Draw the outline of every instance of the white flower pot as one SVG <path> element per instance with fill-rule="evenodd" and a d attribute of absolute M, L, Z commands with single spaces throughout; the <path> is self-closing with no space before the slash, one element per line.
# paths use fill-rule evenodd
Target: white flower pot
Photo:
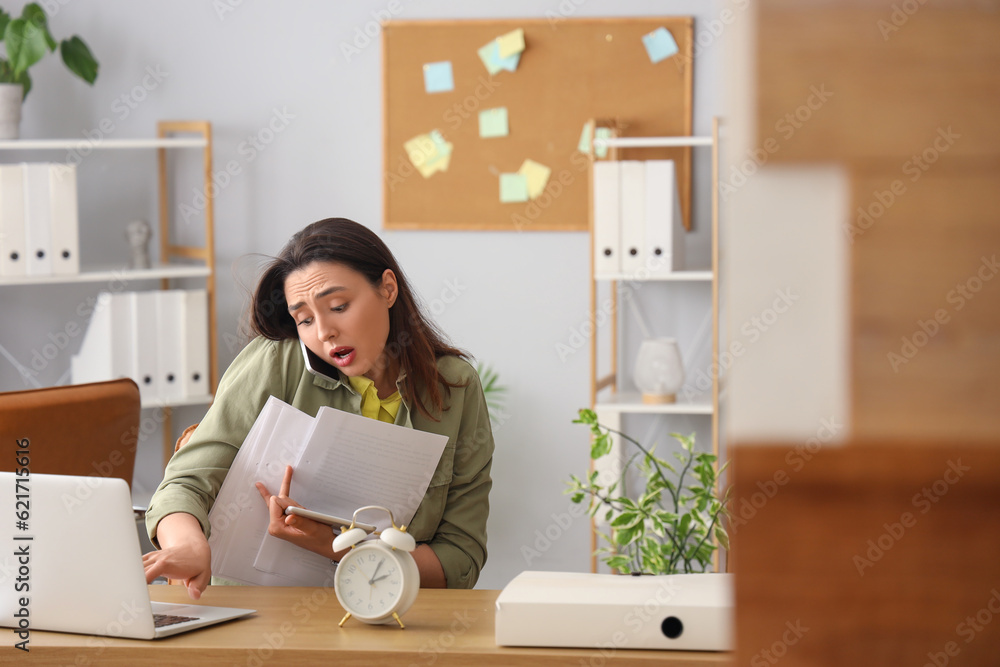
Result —
<path fill-rule="evenodd" d="M 23 88 L 21 84 L 7 84 L 0 84 L 0 140 L 19 139 L 19 126 L 21 118 L 21 110 L 23 94 Z"/>
<path fill-rule="evenodd" d="M 641 392 L 644 403 L 672 403 L 676 401 L 676 394 L 683 384 L 685 376 L 680 351 L 674 338 L 655 338 L 642 341 L 637 357 L 634 375 L 634 382 Z"/>

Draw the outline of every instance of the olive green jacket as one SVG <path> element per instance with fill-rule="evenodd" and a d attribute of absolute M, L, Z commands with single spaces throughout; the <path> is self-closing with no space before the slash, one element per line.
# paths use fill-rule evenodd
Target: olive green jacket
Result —
<path fill-rule="evenodd" d="M 157 525 L 162 518 L 177 511 L 191 514 L 199 521 L 207 537 L 211 528 L 207 517 L 238 450 L 268 398 L 272 395 L 313 417 L 323 405 L 360 415 L 361 397 L 338 369 L 336 380 L 308 372 L 297 339 L 277 342 L 257 337 L 238 355 L 222 378 L 213 404 L 187 444 L 175 453 L 166 467 L 164 478 L 152 498 L 146 514 L 147 531 L 154 545 Z M 447 436 L 448 441 L 425 495 L 407 530 L 419 541 L 429 544 L 441 562 L 449 588 L 473 588 L 487 559 L 486 530 L 494 444 L 488 412 L 478 375 L 472 366 L 458 357 L 444 356 L 437 361 L 438 370 L 450 382 L 465 386 L 452 387 L 439 422 L 424 416 L 405 395 L 394 423 L 407 427 Z"/>

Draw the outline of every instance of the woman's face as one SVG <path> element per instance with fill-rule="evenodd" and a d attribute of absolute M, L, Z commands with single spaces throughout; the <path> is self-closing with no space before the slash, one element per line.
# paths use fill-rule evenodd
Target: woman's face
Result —
<path fill-rule="evenodd" d="M 382 358 L 389 332 L 389 311 L 399 293 L 393 271 L 388 269 L 383 273 L 381 285 L 374 288 L 362 274 L 342 264 L 327 262 L 314 262 L 288 275 L 285 280 L 284 291 L 290 314 L 295 321 L 298 335 L 308 349 L 349 376 L 364 375 L 376 380 L 388 368 L 386 360 Z"/>

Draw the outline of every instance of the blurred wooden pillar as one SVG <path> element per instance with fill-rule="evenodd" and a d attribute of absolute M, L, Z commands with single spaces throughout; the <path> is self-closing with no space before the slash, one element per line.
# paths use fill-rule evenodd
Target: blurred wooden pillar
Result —
<path fill-rule="evenodd" d="M 996 665 L 1000 651 L 1000 320 L 1000 2 L 880 0 L 870 2 L 761 0 L 756 5 L 758 143 L 780 131 L 793 134 L 769 160 L 775 164 L 836 163 L 848 169 L 852 185 L 851 215 L 843 224 L 851 249 L 850 368 L 851 442 L 842 447 L 803 454 L 803 443 L 734 443 L 735 524 L 733 562 L 737 577 L 737 665 Z M 956 478 L 958 462 L 969 469 Z"/>

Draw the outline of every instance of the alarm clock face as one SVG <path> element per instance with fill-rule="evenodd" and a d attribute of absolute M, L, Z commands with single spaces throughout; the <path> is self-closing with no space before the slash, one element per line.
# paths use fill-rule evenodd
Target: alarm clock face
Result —
<path fill-rule="evenodd" d="M 390 617 L 393 612 L 405 612 L 412 600 L 411 590 L 420 583 L 413 581 L 415 566 L 409 553 L 390 550 L 375 541 L 352 548 L 340 561 L 335 576 L 335 592 L 342 606 L 359 620 L 373 622 Z M 409 558 L 410 564 L 404 561 Z"/>

